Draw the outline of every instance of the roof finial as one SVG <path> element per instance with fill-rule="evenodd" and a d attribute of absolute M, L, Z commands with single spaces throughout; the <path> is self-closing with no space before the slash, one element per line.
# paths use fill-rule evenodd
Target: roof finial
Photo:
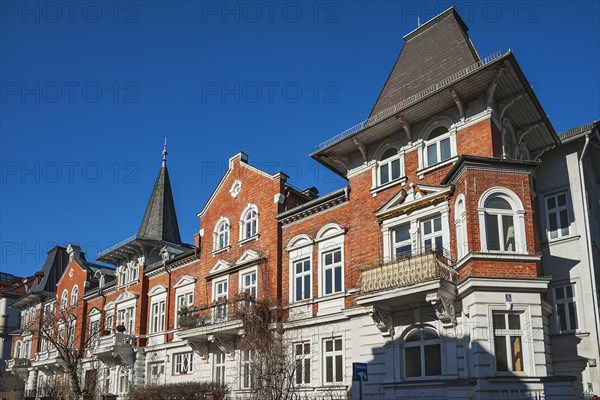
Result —
<path fill-rule="evenodd" d="M 165 167 L 166 165 L 167 158 L 166 157 L 168 153 L 167 150 L 167 141 L 166 137 L 165 137 L 163 149 L 162 153 L 163 155 L 162 162 L 162 166 Z"/>

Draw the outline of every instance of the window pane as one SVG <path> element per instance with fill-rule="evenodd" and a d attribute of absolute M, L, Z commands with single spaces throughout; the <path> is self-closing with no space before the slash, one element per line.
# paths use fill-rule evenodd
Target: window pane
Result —
<path fill-rule="evenodd" d="M 555 213 L 551 213 L 548 215 L 549 225 L 549 229 L 552 233 L 556 234 L 556 231 L 558 227 L 557 216 L 557 214 Z"/>
<path fill-rule="evenodd" d="M 495 336 L 495 345 L 496 367 L 497 371 L 508 371 L 508 364 L 506 344 L 506 340 L 504 336 Z"/>
<path fill-rule="evenodd" d="M 304 383 L 310 383 L 310 359 L 304 359 Z"/>
<path fill-rule="evenodd" d="M 309 262 L 308 260 L 304 262 L 304 271 L 309 271 L 310 269 L 310 260 Z"/>
<path fill-rule="evenodd" d="M 425 236 L 426 235 L 430 234 L 432 232 L 431 221 L 432 220 L 428 220 L 423 223 L 423 228 Z"/>
<path fill-rule="evenodd" d="M 520 315 L 516 314 L 509 314 L 508 317 L 508 325 L 509 329 L 516 330 L 520 329 Z"/>
<path fill-rule="evenodd" d="M 333 382 L 333 357 L 326 357 L 326 367 L 325 365 L 326 373 L 326 382 Z"/>
<path fill-rule="evenodd" d="M 506 329 L 505 314 L 495 314 L 493 315 L 494 323 L 494 329 Z"/>
<path fill-rule="evenodd" d="M 485 218 L 486 216 L 486 228 L 487 246 L 487 250 L 500 250 L 500 245 L 498 221 L 498 216 L 492 215 L 486 213 Z"/>
<path fill-rule="evenodd" d="M 339 355 L 337 356 L 336 357 L 336 380 L 337 382 L 341 382 L 343 379 L 343 368 L 342 357 L 343 356 Z"/>
<path fill-rule="evenodd" d="M 394 231 L 395 238 L 395 242 L 398 243 L 408 240 L 410 240 L 410 226 L 406 225 L 398 228 Z"/>
<path fill-rule="evenodd" d="M 424 353 L 425 351 L 425 376 L 434 376 L 441 375 L 441 348 L 439 344 L 425 346 Z"/>
<path fill-rule="evenodd" d="M 295 346 L 296 350 L 295 354 L 298 355 L 302 355 L 302 344 L 298 344 Z"/>
<path fill-rule="evenodd" d="M 336 269 L 335 267 L 335 292 L 339 292 L 342 291 L 342 271 L 341 267 L 337 267 Z"/>
<path fill-rule="evenodd" d="M 497 196 L 489 199 L 486 204 L 486 208 L 490 208 L 508 210 L 512 210 L 512 208 L 508 202 L 504 198 Z"/>
<path fill-rule="evenodd" d="M 342 348 L 342 340 L 340 339 L 336 339 L 335 342 L 335 349 L 336 351 L 340 351 Z"/>
<path fill-rule="evenodd" d="M 302 360 L 296 360 L 296 384 L 301 384 L 302 382 Z"/>
<path fill-rule="evenodd" d="M 405 349 L 406 361 L 406 377 L 417 377 L 421 376 L 421 362 L 420 347 L 410 347 Z"/>
<path fill-rule="evenodd" d="M 564 210 L 560 211 L 560 225 L 562 229 L 567 228 L 566 231 L 567 232 L 562 234 L 568 234 L 568 226 L 569 224 L 568 219 L 568 215 L 567 210 Z"/>
<path fill-rule="evenodd" d="M 297 263 L 295 264 L 296 268 L 296 274 L 298 274 L 302 272 L 302 263 Z"/>
<path fill-rule="evenodd" d="M 311 289 L 310 284 L 310 277 L 311 276 L 307 275 L 305 276 L 304 277 L 304 291 L 303 296 L 304 294 L 304 299 L 306 299 L 310 298 L 310 293 Z"/>
<path fill-rule="evenodd" d="M 421 330 L 422 340 L 429 340 L 436 339 L 439 337 L 436 331 L 432 329 L 427 328 Z"/>
<path fill-rule="evenodd" d="M 296 300 L 302 300 L 303 291 L 302 286 L 302 277 L 297 277 L 296 280 Z"/>
<path fill-rule="evenodd" d="M 309 343 L 305 343 L 304 346 L 304 354 L 310 354 L 310 345 Z"/>
<path fill-rule="evenodd" d="M 440 141 L 441 162 L 442 161 L 448 159 L 451 157 L 450 144 L 450 140 L 451 139 L 447 138 Z"/>
<path fill-rule="evenodd" d="M 427 147 L 427 165 L 429 166 L 433 165 L 437 163 L 437 144 L 433 144 L 428 146 Z"/>
<path fill-rule="evenodd" d="M 381 184 L 384 184 L 390 181 L 389 174 L 389 168 L 388 164 L 385 164 L 381 166 L 380 171 L 381 180 Z"/>
<path fill-rule="evenodd" d="M 338 263 L 341 262 L 341 251 L 336 251 L 334 254 L 334 263 Z"/>
<path fill-rule="evenodd" d="M 325 294 L 333 293 L 332 292 L 332 270 L 330 269 L 326 271 L 325 272 Z"/>
<path fill-rule="evenodd" d="M 514 223 L 513 216 L 502 215 L 502 220 L 503 227 L 504 247 L 504 251 L 515 251 L 516 247 L 515 246 L 515 240 Z"/>
<path fill-rule="evenodd" d="M 556 199 L 553 197 L 551 197 L 547 199 L 548 210 L 549 209 L 557 208 L 556 207 Z"/>
<path fill-rule="evenodd" d="M 391 179 L 393 180 L 398 179 L 400 176 L 400 160 L 396 159 L 398 160 L 393 160 L 391 163 L 391 170 L 392 168 Z"/>
<path fill-rule="evenodd" d="M 570 328 L 573 330 L 578 329 L 578 325 L 576 308 L 576 304 L 573 302 L 569 302 L 568 305 L 569 312 Z"/>
<path fill-rule="evenodd" d="M 558 206 L 565 206 L 566 204 L 566 194 L 562 194 L 558 196 Z"/>
<path fill-rule="evenodd" d="M 329 340 L 325 342 L 326 352 L 330 352 L 333 351 L 333 341 Z"/>
<path fill-rule="evenodd" d="M 438 217 L 433 220 L 433 226 L 434 224 L 433 231 L 436 232 L 441 231 L 442 229 L 442 224 L 441 217 Z"/>
<path fill-rule="evenodd" d="M 510 339 L 511 344 L 512 362 L 512 371 L 519 372 L 523 371 L 523 362 L 522 345 L 520 336 L 511 336 Z"/>
<path fill-rule="evenodd" d="M 328 265 L 332 264 L 332 253 L 329 253 L 325 255 L 325 264 Z"/>
<path fill-rule="evenodd" d="M 555 292 L 557 300 L 558 299 L 563 299 L 564 297 L 564 287 L 557 287 L 556 289 L 555 287 Z"/>
<path fill-rule="evenodd" d="M 562 330 L 567 330 L 566 315 L 565 308 L 565 304 L 557 304 L 557 311 L 559 322 L 559 329 Z"/>
<path fill-rule="evenodd" d="M 443 241 L 442 236 L 439 236 L 435 237 L 435 242 L 436 250 L 440 251 L 443 247 Z"/>
<path fill-rule="evenodd" d="M 401 246 L 396 248 L 396 257 L 399 258 L 400 258 L 409 254 L 412 252 L 412 247 L 410 244 L 408 245 Z"/>
<path fill-rule="evenodd" d="M 391 158 L 397 155 L 398 153 L 398 152 L 395 148 L 391 148 L 384 152 L 384 153 L 381 158 L 381 160 L 387 160 L 385 159 Z"/>
<path fill-rule="evenodd" d="M 572 285 L 569 285 L 565 287 L 566 291 L 566 297 L 568 298 L 572 298 L 573 296 L 573 289 Z"/>

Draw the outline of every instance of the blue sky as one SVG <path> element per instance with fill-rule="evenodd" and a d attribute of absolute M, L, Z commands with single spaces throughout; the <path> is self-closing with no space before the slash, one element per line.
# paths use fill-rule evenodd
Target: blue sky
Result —
<path fill-rule="evenodd" d="M 47 250 L 55 244 L 78 243 L 92 255 L 136 233 L 160 165 L 163 138 L 168 136 L 169 166 L 182 237 L 189 243 L 199 228 L 197 214 L 225 171 L 228 158 L 242 149 L 249 154 L 251 164 L 271 172 L 284 170 L 296 187 L 318 186 L 322 194 L 345 184 L 343 180 L 309 159 L 315 145 L 367 117 L 402 46 L 404 35 L 417 27 L 417 18 L 425 21 L 454 4 L 469 27 L 469 33 L 481 57 L 500 50 L 512 49 L 554 126 L 559 132 L 600 118 L 600 58 L 599 2 L 580 2 L 478 2 L 337 2 L 89 1 L 80 2 L 0 1 L 0 153 L 2 170 L 0 194 L 0 271 L 27 276 L 40 268 Z"/>

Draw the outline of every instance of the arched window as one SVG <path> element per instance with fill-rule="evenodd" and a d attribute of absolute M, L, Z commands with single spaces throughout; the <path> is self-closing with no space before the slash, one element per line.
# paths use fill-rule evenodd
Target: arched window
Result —
<path fill-rule="evenodd" d="M 450 134 L 447 128 L 443 127 L 436 127 L 429 135 L 426 141 L 425 154 L 425 166 L 428 167 L 446 160 L 452 157 L 452 151 Z"/>
<path fill-rule="evenodd" d="M 68 305 L 68 291 L 65 289 L 62 294 L 61 297 L 61 310 L 66 310 Z"/>
<path fill-rule="evenodd" d="M 244 239 L 252 237 L 258 234 L 258 213 L 256 207 L 252 206 L 244 213 L 242 219 L 242 235 L 241 239 Z"/>
<path fill-rule="evenodd" d="M 77 285 L 72 288 L 71 297 L 71 301 L 70 305 L 74 307 L 77 303 L 78 299 L 78 287 Z"/>
<path fill-rule="evenodd" d="M 214 250 L 220 250 L 225 248 L 229 246 L 230 240 L 230 227 L 229 223 L 227 219 L 222 219 L 218 224 L 215 230 Z"/>
<path fill-rule="evenodd" d="M 430 376 L 438 376 L 442 374 L 441 363 L 441 342 L 438 334 L 434 329 L 427 327 L 422 327 L 413 330 L 406 336 L 404 346 L 405 372 L 406 378 L 412 378 Z"/>
<path fill-rule="evenodd" d="M 13 357 L 16 359 L 22 358 L 22 343 L 21 341 L 17 341 L 15 345 L 15 348 Z"/>
<path fill-rule="evenodd" d="M 481 251 L 509 252 L 517 252 L 526 251 L 524 210 L 521 201 L 515 193 L 505 188 L 498 187 L 490 189 L 483 194 L 480 200 L 479 208 L 479 212 L 481 232 Z"/>
<path fill-rule="evenodd" d="M 398 150 L 394 148 L 390 148 L 383 153 L 378 164 L 379 168 L 378 175 L 379 185 L 383 185 L 394 180 L 398 179 L 403 176 L 403 167 Z"/>
<path fill-rule="evenodd" d="M 117 380 L 118 388 L 118 393 L 121 394 L 126 394 L 129 390 L 129 371 L 127 367 L 125 366 L 120 366 L 118 372 Z"/>

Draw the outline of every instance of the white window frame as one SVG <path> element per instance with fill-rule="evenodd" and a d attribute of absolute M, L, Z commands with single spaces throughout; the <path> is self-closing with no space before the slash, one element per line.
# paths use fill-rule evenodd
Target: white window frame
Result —
<path fill-rule="evenodd" d="M 411 327 L 408 331 L 404 339 L 402 352 L 403 366 L 403 375 L 406 380 L 411 380 L 434 379 L 444 376 L 444 353 L 445 349 L 440 336 L 439 330 L 431 326 L 425 325 L 421 325 L 416 327 Z M 440 351 L 440 375 L 426 375 L 426 365 L 425 346 L 439 345 Z M 408 376 L 407 358 L 406 351 L 407 348 L 419 348 L 420 354 L 421 371 L 419 376 Z M 417 342 L 405 342 L 409 335 L 415 331 L 422 329 L 434 330 L 437 335 L 437 339 L 431 339 L 421 340 Z"/>
<path fill-rule="evenodd" d="M 150 334 L 160 333 L 165 331 L 166 304 L 166 298 L 160 298 L 158 299 L 153 299 L 151 303 L 150 328 Z"/>
<path fill-rule="evenodd" d="M 239 241 L 242 242 L 248 239 L 256 238 L 259 234 L 259 217 L 260 217 L 257 206 L 253 204 L 248 204 L 241 214 L 240 223 L 239 237 Z M 247 233 L 246 226 L 248 223 L 252 224 L 252 221 L 255 221 L 255 230 L 249 236 Z M 249 217 L 253 212 L 255 213 L 254 217 Z"/>
<path fill-rule="evenodd" d="M 549 242 L 559 240 L 572 235 L 572 216 L 570 210 L 570 199 L 568 190 L 562 190 L 544 196 L 545 223 L 546 225 L 546 237 Z M 557 236 L 552 239 L 552 232 L 550 226 L 550 214 L 556 214 L 557 229 L 556 232 Z M 567 215 L 567 227 L 562 227 L 560 220 L 560 211 L 565 211 Z M 558 205 L 558 199 L 561 195 L 565 195 L 565 203 L 562 207 Z M 556 206 L 551 209 L 549 208 L 548 201 L 553 198 L 554 198 Z M 564 229 L 568 230 L 564 235 L 562 231 Z"/>
<path fill-rule="evenodd" d="M 239 271 L 239 293 L 247 293 L 254 298 L 257 298 L 258 294 L 258 270 L 257 266 L 255 266 L 250 268 Z M 255 279 L 254 284 L 251 284 L 248 286 L 245 285 L 245 277 L 254 273 Z M 254 288 L 254 292 L 252 295 L 252 288 Z M 250 293 L 247 292 L 247 289 L 250 289 Z"/>
<path fill-rule="evenodd" d="M 126 334 L 131 335 L 135 335 L 135 329 L 136 317 L 135 313 L 136 307 L 136 302 L 127 302 L 117 305 L 117 326 L 121 325 L 125 326 L 126 330 Z"/>
<path fill-rule="evenodd" d="M 412 252 L 417 253 L 423 250 L 424 239 L 422 229 L 422 222 L 434 218 L 439 215 L 441 217 L 442 229 L 441 233 L 442 237 L 443 246 L 447 246 L 451 242 L 449 220 L 449 206 L 448 201 L 444 201 L 436 205 L 429 206 L 413 212 L 409 215 L 403 215 L 382 221 L 383 250 L 384 258 L 386 261 L 395 259 L 395 242 L 394 231 L 398 228 L 409 223 L 412 243 Z"/>
<path fill-rule="evenodd" d="M 531 337 L 527 341 L 527 334 L 525 330 L 527 327 L 532 328 L 527 323 L 529 316 L 525 310 L 515 309 L 508 311 L 506 309 L 502 310 L 497 309 L 490 312 L 491 324 L 490 322 L 491 332 L 492 346 L 491 350 L 494 355 L 492 366 L 497 375 L 527 375 L 529 368 L 529 359 L 532 357 L 529 350 Z M 510 344 L 510 336 L 520 336 L 522 364 L 522 371 L 514 371 L 512 366 L 513 362 Z M 499 371 L 497 367 L 496 340 L 497 335 L 505 341 L 507 356 L 507 371 Z M 520 329 L 510 329 L 507 315 L 519 315 Z M 505 329 L 497 329 L 496 327 L 494 315 L 503 315 L 506 324 Z"/>
<path fill-rule="evenodd" d="M 305 257 L 291 261 L 292 274 L 293 276 L 291 282 L 292 291 L 291 295 L 294 302 L 299 302 L 311 299 L 313 290 L 312 289 L 312 268 L 312 257 Z M 301 264 L 301 271 L 297 273 L 297 264 Z M 298 290 L 302 288 L 300 299 L 298 299 Z M 307 263 L 309 270 L 305 272 L 304 268 Z M 298 285 L 298 278 L 301 282 L 301 288 Z M 308 276 L 308 284 L 305 282 Z M 308 288 L 308 296 L 306 296 L 307 290 Z"/>
<path fill-rule="evenodd" d="M 404 154 L 403 150 L 394 148 L 396 147 L 385 147 L 378 158 L 377 164 L 377 168 L 376 177 L 377 186 L 384 186 L 390 184 L 394 182 L 401 181 L 405 177 Z M 392 162 L 397 160 L 399 164 L 399 176 L 395 178 L 392 178 Z M 382 181 L 382 168 L 387 165 L 388 171 L 388 180 L 385 182 Z M 392 156 L 385 159 L 382 158 L 384 154 L 391 149 L 396 150 L 396 154 Z"/>
<path fill-rule="evenodd" d="M 322 347 L 323 363 L 322 367 L 323 375 L 323 381 L 324 385 L 336 385 L 343 384 L 344 380 L 344 340 L 340 335 L 335 337 L 325 338 L 322 341 Z M 327 361 L 330 357 L 332 361 L 332 379 L 330 382 L 327 378 Z M 341 379 L 336 379 L 338 378 L 336 373 L 337 367 L 341 361 Z M 332 341 L 332 350 L 327 352 L 327 343 Z M 336 350 L 336 343 L 338 339 L 341 344 L 340 350 Z"/>
<path fill-rule="evenodd" d="M 467 227 L 466 216 L 467 216 L 466 209 L 466 205 L 465 196 L 461 193 L 457 198 L 455 203 L 454 212 L 454 217 L 456 233 L 457 260 L 461 259 L 469 253 L 469 248 Z"/>
<path fill-rule="evenodd" d="M 226 356 L 223 351 L 217 351 L 213 353 L 213 377 L 212 375 L 213 382 L 220 384 L 225 384 Z"/>
<path fill-rule="evenodd" d="M 224 251 L 230 248 L 231 238 L 231 226 L 228 219 L 222 216 L 216 223 L 213 235 L 213 252 L 219 252 Z M 225 239 L 222 243 L 221 237 Z"/>
<path fill-rule="evenodd" d="M 165 375 L 165 362 L 150 362 L 148 370 L 148 384 L 153 385 L 158 385 L 164 383 Z"/>
<path fill-rule="evenodd" d="M 252 369 L 253 350 L 248 349 L 240 350 L 240 389 L 250 389 L 254 387 L 254 374 Z"/>
<path fill-rule="evenodd" d="M 61 308 L 60 306 L 61 311 L 63 311 L 67 309 L 69 301 L 69 294 L 67 290 L 65 289 L 64 289 L 61 296 Z"/>
<path fill-rule="evenodd" d="M 123 395 L 129 392 L 129 368 L 126 366 L 122 365 L 118 367 L 117 374 L 117 390 L 118 394 Z"/>
<path fill-rule="evenodd" d="M 310 385 L 312 372 L 312 356 L 311 358 L 312 344 L 310 341 L 293 342 L 293 347 L 295 363 L 294 378 L 294 384 L 297 386 Z M 308 351 L 306 350 L 308 345 Z M 300 348 L 300 354 L 298 351 Z"/>
<path fill-rule="evenodd" d="M 123 266 L 118 267 L 118 284 L 119 286 L 123 286 L 127 284 L 128 282 L 127 275 L 127 267 L 122 265 Z"/>
<path fill-rule="evenodd" d="M 315 239 L 318 243 L 318 255 L 319 259 L 318 274 L 318 292 L 320 297 L 340 294 L 345 292 L 345 261 L 344 240 L 346 231 L 339 225 L 331 222 L 320 229 Z M 335 291 L 335 273 L 332 273 L 332 292 L 326 294 L 325 279 L 326 270 L 333 268 L 325 265 L 325 255 L 337 251 L 338 249 L 341 253 L 340 261 L 341 277 L 341 290 Z"/>
<path fill-rule="evenodd" d="M 455 136 L 455 130 L 452 129 L 440 124 L 438 124 L 429 129 L 423 142 L 422 155 L 422 164 L 423 168 L 430 168 L 450 160 L 457 155 Z M 441 142 L 448 139 L 450 150 L 449 157 L 443 160 L 441 158 Z M 436 161 L 429 165 L 428 154 L 428 148 L 435 145 L 436 151 Z M 433 132 L 440 128 L 446 129 L 446 133 L 430 140 L 429 137 Z"/>
<path fill-rule="evenodd" d="M 555 331 L 559 334 L 567 334 L 579 332 L 581 331 L 581 320 L 580 316 L 581 314 L 580 305 L 578 302 L 578 286 L 576 282 L 564 282 L 552 286 L 551 296 L 554 301 L 554 313 Z M 561 329 L 560 321 L 560 317 L 558 309 L 558 304 L 564 304 L 565 319 L 567 323 L 567 329 Z M 568 305 L 570 302 L 574 304 L 576 328 L 572 328 L 573 320 Z M 564 295 L 563 299 L 559 299 L 557 295 L 557 289 L 562 288 Z M 566 288 L 570 286 L 572 289 L 572 296 L 567 298 L 567 292 Z"/>
<path fill-rule="evenodd" d="M 71 291 L 70 304 L 71 307 L 75 307 L 77 305 L 79 290 L 78 285 L 74 285 Z"/>
<path fill-rule="evenodd" d="M 193 372 L 193 363 L 194 361 L 193 352 L 185 352 L 181 353 L 177 353 L 172 355 L 173 361 L 173 375 L 182 375 Z"/>
<path fill-rule="evenodd" d="M 229 276 L 213 280 L 213 301 L 217 302 L 220 300 L 226 300 L 225 304 L 214 307 L 213 312 L 213 321 L 223 321 L 227 320 L 228 314 L 228 307 L 227 302 L 229 298 Z M 224 283 L 226 285 L 226 289 L 223 295 L 217 295 L 217 288 Z"/>
<path fill-rule="evenodd" d="M 286 248 L 289 255 L 289 299 L 290 303 L 297 303 L 309 300 L 313 298 L 313 276 L 314 272 L 313 255 L 313 244 L 314 242 L 308 235 L 302 234 L 296 236 L 290 240 Z M 301 300 L 296 300 L 296 287 L 295 280 L 296 276 L 295 271 L 295 263 L 303 259 L 308 259 L 310 263 L 310 286 L 309 297 Z"/>
<path fill-rule="evenodd" d="M 525 213 L 522 202 L 516 194 L 508 188 L 502 187 L 493 187 L 484 192 L 480 198 L 478 208 L 479 219 L 481 252 L 509 254 L 528 253 L 527 246 L 525 228 Z M 486 212 L 485 204 L 490 198 L 495 196 L 499 196 L 508 201 L 512 208 L 515 239 L 515 251 L 508 251 L 488 250 L 487 235 Z"/>
<path fill-rule="evenodd" d="M 442 218 L 443 218 L 441 214 L 434 214 L 429 217 L 423 218 L 419 220 L 421 236 L 420 239 L 421 248 L 423 251 L 434 250 L 439 251 L 443 250 L 444 246 L 447 242 L 444 241 L 444 230 Z M 438 236 L 442 238 L 442 249 L 438 249 L 435 240 Z M 430 221 L 431 227 L 431 233 L 425 233 L 425 224 Z M 434 221 L 439 218 L 440 220 L 440 229 L 436 231 Z M 429 240 L 432 242 L 428 245 L 424 243 Z"/>

